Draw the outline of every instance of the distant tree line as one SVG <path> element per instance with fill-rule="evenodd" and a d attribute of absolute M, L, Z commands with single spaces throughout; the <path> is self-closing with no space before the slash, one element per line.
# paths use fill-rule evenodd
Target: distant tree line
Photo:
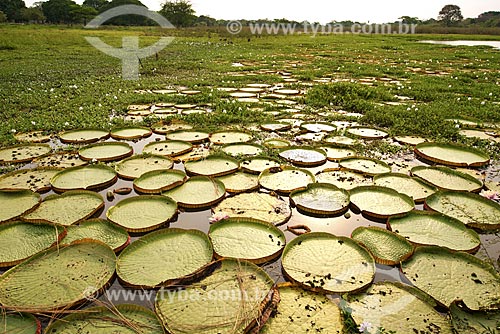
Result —
<path fill-rule="evenodd" d="M 85 0 L 81 6 L 72 0 L 51 0 L 36 2 L 30 8 L 26 7 L 24 0 L 0 0 L 0 22 L 18 22 L 64 24 L 85 24 L 97 15 L 111 8 L 127 4 L 144 6 L 140 0 Z M 440 11 L 437 19 L 422 20 L 416 17 L 408 16 L 403 16 L 395 23 L 416 24 L 427 27 L 439 26 L 444 27 L 500 27 L 500 11 L 491 11 L 480 14 L 477 18 L 470 18 L 464 19 L 459 6 L 453 5 L 447 5 Z M 163 5 L 159 13 L 163 15 L 176 27 L 193 27 L 200 26 L 205 27 L 224 26 L 228 24 L 230 20 L 219 20 L 205 15 L 197 16 L 189 0 L 167 0 Z M 134 15 L 128 15 L 115 18 L 106 23 L 114 25 L 154 25 L 155 23 L 146 18 Z M 247 26 L 251 24 L 290 24 L 299 27 L 305 23 L 282 18 L 275 20 L 264 19 L 260 20 L 240 20 L 243 26 Z M 349 27 L 362 22 L 345 21 L 333 21 L 329 23 Z"/>

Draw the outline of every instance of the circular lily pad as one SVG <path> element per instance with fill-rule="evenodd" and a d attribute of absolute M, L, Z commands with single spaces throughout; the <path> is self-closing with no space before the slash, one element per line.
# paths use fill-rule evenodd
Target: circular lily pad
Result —
<path fill-rule="evenodd" d="M 279 89 L 274 91 L 275 94 L 288 95 L 299 95 L 300 93 L 300 91 L 299 90 L 291 89 Z"/>
<path fill-rule="evenodd" d="M 127 157 L 131 156 L 133 154 L 133 150 L 131 146 L 126 143 L 116 142 L 105 142 L 107 143 L 102 143 L 90 145 L 82 148 L 79 151 L 80 158 L 86 161 L 94 160 L 103 161 L 103 162 L 120 160 Z"/>
<path fill-rule="evenodd" d="M 240 165 L 243 171 L 254 174 L 259 174 L 265 170 L 271 168 L 275 168 L 281 166 L 279 160 L 273 158 L 263 157 L 254 157 L 242 161 Z"/>
<path fill-rule="evenodd" d="M 266 131 L 273 132 L 289 131 L 292 127 L 292 125 L 288 123 L 283 123 L 275 122 L 273 123 L 266 123 L 261 125 L 261 128 Z"/>
<path fill-rule="evenodd" d="M 215 334 L 228 334 L 250 332 L 256 326 L 254 333 L 257 333 L 265 314 L 269 315 L 275 304 L 272 304 L 270 298 L 274 283 L 264 270 L 249 262 L 232 259 L 224 259 L 211 265 L 207 270 L 210 274 L 203 276 L 190 284 L 183 284 L 184 290 L 160 290 L 157 295 L 155 306 L 155 310 L 170 333 L 175 334 L 194 334 L 198 333 Z"/>
<path fill-rule="evenodd" d="M 463 223 L 458 220 L 438 213 L 434 213 L 418 211 L 414 211 L 405 216 L 390 218 L 387 224 L 389 229 L 400 235 L 415 245 L 435 245 L 457 251 L 463 251 L 473 253 L 479 249 L 480 245 L 480 238 L 476 232 L 467 228 Z"/>
<path fill-rule="evenodd" d="M 126 285 L 135 287 L 150 288 L 168 284 L 173 281 L 195 273 L 212 260 L 213 254 L 212 246 L 206 234 L 196 230 L 188 230 L 173 228 L 163 229 L 163 230 L 151 233 L 130 244 L 119 256 L 117 262 L 117 273 L 119 277 Z"/>
<path fill-rule="evenodd" d="M 67 233 L 62 242 L 68 244 L 72 243 L 75 241 L 89 239 L 96 240 L 104 243 L 110 247 L 116 252 L 118 252 L 128 245 L 130 241 L 130 238 L 126 230 L 113 224 L 106 220 L 102 219 L 92 219 L 81 222 L 77 225 L 73 225 L 66 227 Z"/>
<path fill-rule="evenodd" d="M 210 226 L 209 237 L 213 244 L 215 255 L 218 258 L 234 258 L 246 260 L 258 264 L 269 262 L 279 256 L 286 244 L 284 233 L 273 225 L 263 221 L 247 218 L 229 218 L 218 222 Z"/>
<path fill-rule="evenodd" d="M 127 198 L 121 201 L 107 211 L 106 216 L 112 222 L 124 228 L 129 232 L 140 233 L 151 231 L 157 229 L 171 220 L 177 213 L 177 203 L 168 197 L 151 195 L 147 196 L 138 196 Z"/>
<path fill-rule="evenodd" d="M 320 173 L 316 175 L 316 181 L 320 183 L 326 183 L 331 184 L 337 187 L 343 189 L 350 190 L 356 187 L 366 185 L 372 185 L 373 181 L 372 177 L 368 176 L 362 174 L 349 171 L 340 170 L 336 169 L 326 169 Z"/>
<path fill-rule="evenodd" d="M 313 232 L 302 235 L 294 239 L 286 246 L 282 256 L 283 271 L 291 279 L 309 289 L 334 293 L 357 291 L 371 284 L 375 274 L 375 261 L 368 251 L 349 238 L 339 237 L 326 233 Z"/>
<path fill-rule="evenodd" d="M 273 168 L 263 171 L 259 176 L 259 182 L 262 187 L 274 191 L 287 194 L 295 190 L 305 189 L 308 184 L 316 182 L 315 181 L 314 175 L 309 171 L 287 166 L 285 167 Z"/>
<path fill-rule="evenodd" d="M 216 178 L 223 183 L 225 187 L 227 192 L 232 193 L 238 193 L 250 191 L 257 190 L 260 186 L 258 182 L 258 176 L 256 175 L 240 172 L 238 172 L 233 174 L 225 176 L 220 177 Z"/>
<path fill-rule="evenodd" d="M 168 196 L 175 200 L 178 204 L 181 207 L 189 209 L 201 209 L 209 207 L 219 202 L 224 198 L 226 191 L 224 185 L 221 181 L 215 180 L 209 177 L 203 176 L 195 176 L 190 178 L 183 184 L 162 194 Z"/>
<path fill-rule="evenodd" d="M 181 130 L 191 130 L 192 126 L 188 124 L 174 120 L 169 120 L 167 121 L 161 121 L 152 125 L 152 129 L 154 133 L 161 134 L 165 134 L 169 132 Z"/>
<path fill-rule="evenodd" d="M 91 190 L 105 188 L 114 184 L 117 180 L 117 175 L 113 168 L 100 164 L 98 165 L 91 165 L 68 168 L 54 175 L 50 181 L 51 184 L 54 189 L 59 192 L 78 189 Z"/>
<path fill-rule="evenodd" d="M 33 169 L 23 169 L 11 172 L 0 176 L 0 190 L 30 190 L 38 192 L 44 192 L 50 190 L 51 186 L 50 182 L 51 178 L 61 171 L 63 169 L 48 167 L 41 167 Z"/>
<path fill-rule="evenodd" d="M 374 185 L 379 186 L 390 188 L 395 190 L 400 193 L 404 194 L 412 198 L 417 203 L 422 203 L 427 197 L 431 195 L 437 191 L 437 189 L 431 185 L 423 181 L 418 178 L 413 178 L 405 174 L 393 173 L 389 173 L 385 174 L 380 174 L 374 177 Z"/>
<path fill-rule="evenodd" d="M 166 134 L 166 138 L 169 140 L 174 141 L 181 141 L 188 142 L 194 144 L 202 143 L 203 142 L 208 141 L 209 137 L 209 133 L 204 132 L 200 131 L 190 130 L 179 130 L 181 131 L 177 131 L 171 132 Z"/>
<path fill-rule="evenodd" d="M 469 309 L 476 310 L 498 309 L 500 302 L 500 277 L 498 273 L 491 265 L 484 262 L 467 253 L 455 252 L 439 247 L 417 247 L 413 256 L 407 261 L 402 263 L 402 269 L 405 276 L 417 287 L 431 296 L 447 308 L 456 300 L 462 300 Z"/>
<path fill-rule="evenodd" d="M 210 140 L 213 144 L 220 145 L 235 143 L 242 143 L 249 142 L 254 137 L 250 134 L 242 131 L 237 131 L 234 130 L 230 131 L 224 131 L 212 133 L 210 136 Z"/>
<path fill-rule="evenodd" d="M 415 146 L 415 154 L 423 159 L 445 165 L 456 167 L 479 167 L 488 165 L 490 161 L 490 157 L 486 154 L 476 149 L 453 144 L 425 143 Z"/>
<path fill-rule="evenodd" d="M 41 252 L 3 274 L 0 278 L 0 302 L 4 308 L 18 311 L 41 312 L 53 311 L 71 306 L 95 294 L 110 282 L 114 275 L 116 258 L 112 249 L 102 243 L 94 241 L 85 241 L 66 246 L 56 246 Z"/>
<path fill-rule="evenodd" d="M 331 145 L 333 146 L 324 146 L 320 147 L 321 150 L 325 152 L 329 161 L 339 161 L 339 160 L 355 156 L 356 155 L 356 151 L 350 148 L 342 146 L 335 146 Z"/>
<path fill-rule="evenodd" d="M 27 190 L 23 190 L 21 191 L 0 191 L 0 206 L 2 209 L 0 212 L 0 223 L 6 222 L 16 218 L 26 213 L 30 212 L 38 206 L 41 201 L 40 195 L 31 191 Z"/>
<path fill-rule="evenodd" d="M 14 136 L 18 141 L 28 143 L 43 143 L 48 142 L 52 139 L 52 134 L 48 133 L 45 131 L 31 131 L 33 132 L 16 133 Z"/>
<path fill-rule="evenodd" d="M 21 217 L 25 221 L 35 223 L 41 223 L 46 222 L 68 226 L 84 220 L 92 216 L 104 207 L 104 199 L 98 194 L 91 191 L 69 191 L 61 195 L 48 195 L 36 210 Z"/>
<path fill-rule="evenodd" d="M 131 140 L 145 138 L 151 136 L 152 132 L 152 130 L 148 128 L 142 127 L 125 127 L 123 128 L 118 128 L 111 131 L 111 137 L 115 139 L 124 140 Z"/>
<path fill-rule="evenodd" d="M 347 133 L 360 138 L 370 140 L 378 139 L 382 139 L 388 137 L 388 133 L 384 131 L 372 128 L 364 127 L 352 127 L 347 129 Z"/>
<path fill-rule="evenodd" d="M 412 168 L 411 173 L 412 175 L 422 179 L 435 186 L 441 189 L 448 190 L 464 191 L 479 192 L 483 187 L 483 182 L 470 175 L 445 167 L 430 167 L 419 166 Z"/>
<path fill-rule="evenodd" d="M 307 131 L 315 133 L 322 132 L 332 132 L 337 130 L 337 128 L 333 125 L 328 123 L 322 122 L 308 122 L 306 123 L 302 123 L 300 127 L 301 128 Z"/>
<path fill-rule="evenodd" d="M 134 188 L 137 192 L 148 194 L 159 194 L 165 191 L 167 191 L 176 187 L 183 184 L 187 180 L 187 176 L 183 171 L 177 170 L 155 170 L 141 175 L 141 177 L 135 179 L 133 184 Z"/>
<path fill-rule="evenodd" d="M 22 222 L 13 222 L 0 225 L 0 267 L 9 267 L 20 263 L 37 253 L 50 247 L 60 241 L 66 233 L 64 228 L 51 224 L 34 224 Z"/>
<path fill-rule="evenodd" d="M 0 325 L 4 333 L 25 334 L 41 334 L 41 329 L 42 329 L 40 321 L 32 315 L 28 313 L 10 312 L 4 312 L 0 316 Z"/>
<path fill-rule="evenodd" d="M 36 158 L 44 156 L 50 153 L 52 150 L 50 146 L 46 144 L 40 144 L 33 143 L 29 144 L 23 144 L 0 149 L 0 164 L 5 163 L 20 163 L 29 162 Z"/>
<path fill-rule="evenodd" d="M 191 175 L 212 176 L 210 177 L 222 176 L 231 174 L 235 172 L 239 169 L 239 162 L 233 158 L 220 156 L 210 156 L 203 160 L 186 162 L 185 165 L 186 172 Z"/>
<path fill-rule="evenodd" d="M 339 334 L 343 332 L 344 325 L 339 307 L 334 302 L 324 295 L 311 292 L 302 289 L 289 283 L 278 284 L 280 299 L 276 314 L 267 321 L 260 333 L 265 334 L 300 333 L 306 333 L 311 332 Z M 303 321 L 307 319 L 310 321 Z"/>
<path fill-rule="evenodd" d="M 308 147 L 290 147 L 282 150 L 279 154 L 280 157 L 290 162 L 295 165 L 300 166 L 308 167 L 319 166 L 327 162 L 327 158 L 325 152 L 321 150 Z"/>
<path fill-rule="evenodd" d="M 46 328 L 46 333 L 55 334 L 77 334 L 81 333 L 104 334 L 118 333 L 123 334 L 135 334 L 140 333 L 146 330 L 148 334 L 164 334 L 163 326 L 157 317 L 152 311 L 141 306 L 135 305 L 122 304 L 113 306 L 112 310 L 106 307 L 95 307 L 86 309 L 77 313 L 72 314 L 52 323 Z"/>
<path fill-rule="evenodd" d="M 125 179 L 135 179 L 148 172 L 160 170 L 165 170 L 173 168 L 174 162 L 170 159 L 160 155 L 155 155 L 143 154 L 131 157 L 120 162 L 114 167 L 116 171 L 119 176 Z"/>
<path fill-rule="evenodd" d="M 495 328 L 497 328 L 500 321 L 500 311 L 482 312 L 472 312 L 458 302 L 454 302 L 450 308 L 450 313 L 453 327 L 457 334 L 487 334 L 489 331 L 493 333 Z"/>
<path fill-rule="evenodd" d="M 78 153 L 66 152 L 60 152 L 39 158 L 35 159 L 31 162 L 35 164 L 39 167 L 66 168 L 80 166 L 88 164 L 88 162 L 83 160 L 79 157 Z"/>
<path fill-rule="evenodd" d="M 452 334 L 453 332 L 449 320 L 434 309 L 435 302 L 430 298 L 419 290 L 409 286 L 398 283 L 388 282 L 380 282 L 373 285 L 365 292 L 357 294 L 349 294 L 347 301 L 347 307 L 352 310 L 351 314 L 354 320 L 358 324 L 365 324 L 367 333 L 374 333 L 383 327 L 387 333 L 431 333 Z"/>
<path fill-rule="evenodd" d="M 252 218 L 268 222 L 277 225 L 283 224 L 289 220 L 292 214 L 292 211 L 288 203 L 278 197 L 263 193 L 245 193 L 230 197 L 229 197 L 224 200 L 216 207 L 213 210 L 215 214 L 224 214 L 232 218 Z"/>
<path fill-rule="evenodd" d="M 103 130 L 99 129 L 82 129 L 78 130 L 65 131 L 58 136 L 63 143 L 79 144 L 85 144 L 99 141 L 100 140 L 107 139 L 110 135 L 108 131 Z"/>
<path fill-rule="evenodd" d="M 388 218 L 392 216 L 401 215 L 412 211 L 415 207 L 414 201 L 408 196 L 389 188 L 377 186 L 361 186 L 350 190 L 350 196 L 352 205 L 359 211 L 369 216 L 382 219 Z"/>
<path fill-rule="evenodd" d="M 373 256 L 376 262 L 385 265 L 396 265 L 410 257 L 413 253 L 413 245 L 403 237 L 399 235 L 378 227 L 359 227 L 352 232 L 351 238 L 363 245 L 368 249 Z"/>
<path fill-rule="evenodd" d="M 255 156 L 260 154 L 263 153 L 264 149 L 262 146 L 255 144 L 246 144 L 235 143 L 231 144 L 228 144 L 223 146 L 221 150 L 225 153 L 230 155 L 233 156 Z"/>
<path fill-rule="evenodd" d="M 367 158 L 363 157 L 351 157 L 353 158 L 341 159 L 339 163 L 342 168 L 364 174 L 372 176 L 379 174 L 390 173 L 392 170 L 390 166 L 384 162 L 376 159 Z"/>
<path fill-rule="evenodd" d="M 500 228 L 500 204 L 475 194 L 464 192 L 441 191 L 434 194 L 426 199 L 425 204 L 426 208 L 457 219 L 468 226 L 482 230 L 496 230 Z"/>
<path fill-rule="evenodd" d="M 351 138 L 343 136 L 331 136 L 333 137 L 328 137 L 324 139 L 324 142 L 332 144 L 341 145 L 352 146 L 357 144 L 359 142 Z"/>
<path fill-rule="evenodd" d="M 187 153 L 193 150 L 193 144 L 183 141 L 160 141 L 158 142 L 153 142 L 146 145 L 143 150 L 143 153 L 159 155 L 164 156 L 173 157 Z"/>
<path fill-rule="evenodd" d="M 399 137 L 394 137 L 395 140 L 400 143 L 404 145 L 415 146 L 428 141 L 424 138 L 413 136 L 397 136 Z"/>
<path fill-rule="evenodd" d="M 279 149 L 289 147 L 291 146 L 291 143 L 288 141 L 283 139 L 279 139 L 275 138 L 277 139 L 269 139 L 265 141 L 264 141 L 263 145 L 268 148 L 275 149 Z"/>
<path fill-rule="evenodd" d="M 306 189 L 295 191 L 290 194 L 290 201 L 301 210 L 308 213 L 319 215 L 335 215 L 347 211 L 350 201 L 348 192 L 344 190 L 340 189 L 333 185 L 325 183 L 313 183 L 308 185 Z"/>

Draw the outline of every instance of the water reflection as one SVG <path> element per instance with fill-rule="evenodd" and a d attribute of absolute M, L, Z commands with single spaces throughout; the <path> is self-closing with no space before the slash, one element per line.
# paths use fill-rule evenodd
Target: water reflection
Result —
<path fill-rule="evenodd" d="M 421 43 L 439 44 L 443 45 L 458 46 L 489 46 L 495 48 L 500 49 L 500 41 L 471 41 L 467 40 L 447 41 L 440 41 L 428 40 L 421 41 Z"/>

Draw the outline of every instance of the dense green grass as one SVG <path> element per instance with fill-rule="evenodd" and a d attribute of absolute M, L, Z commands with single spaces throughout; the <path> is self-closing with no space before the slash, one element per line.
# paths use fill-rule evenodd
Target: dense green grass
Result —
<path fill-rule="evenodd" d="M 23 26 L 0 25 L 0 117 L 0 145 L 6 145 L 15 142 L 11 131 L 46 130 L 50 131 L 87 126 L 112 127 L 118 120 L 110 120 L 110 114 L 125 114 L 127 105 L 133 103 L 154 102 L 162 97 L 133 94 L 134 89 L 149 89 L 184 86 L 202 90 L 204 94 L 194 97 L 163 97 L 169 101 L 213 103 L 215 111 L 227 111 L 206 116 L 201 115 L 189 116 L 189 121 L 204 127 L 216 128 L 222 125 L 265 121 L 266 117 L 244 105 L 230 105 L 220 99 L 222 94 L 214 92 L 210 88 L 227 86 L 238 87 L 253 82 L 279 82 L 279 77 L 270 75 L 235 77 L 228 73 L 240 70 L 230 66 L 234 62 L 252 62 L 243 71 L 267 68 L 290 70 L 298 78 L 306 81 L 326 76 L 347 79 L 357 79 L 369 77 L 403 79 L 403 86 L 385 85 L 380 82 L 371 88 L 357 83 L 344 83 L 314 86 L 303 101 L 312 110 L 335 107 L 364 114 L 363 123 L 389 128 L 390 134 L 417 134 L 440 140 L 462 141 L 485 147 L 487 143 L 460 138 L 454 124 L 444 120 L 448 118 L 474 119 L 486 123 L 500 122 L 500 105 L 493 103 L 500 101 L 500 51 L 485 47 L 459 48 L 418 43 L 421 39 L 443 39 L 443 36 L 400 35 L 396 36 L 370 35 L 296 36 L 267 36 L 251 39 L 234 37 L 225 41 L 215 32 L 172 31 L 176 36 L 175 41 L 156 56 L 143 60 L 140 81 L 124 81 L 120 78 L 121 70 L 120 60 L 104 55 L 87 43 L 84 36 L 97 36 L 116 46 L 120 45 L 122 36 L 139 35 L 144 45 L 154 43 L 163 32 L 154 27 L 91 31 L 67 27 Z M 414 106 L 380 106 L 376 104 L 395 100 L 395 95 L 404 95 L 415 99 Z M 412 72 L 409 68 L 420 68 L 432 71 L 445 71 L 447 75 L 435 76 Z M 470 38 L 470 36 L 445 36 L 446 39 Z M 301 62 L 296 68 L 289 68 L 290 61 Z"/>

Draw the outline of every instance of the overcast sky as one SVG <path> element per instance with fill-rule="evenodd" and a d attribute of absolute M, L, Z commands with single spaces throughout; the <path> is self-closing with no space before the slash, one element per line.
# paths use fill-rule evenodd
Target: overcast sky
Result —
<path fill-rule="evenodd" d="M 314 22 L 328 23 L 334 20 L 338 21 L 349 20 L 364 22 L 381 23 L 396 21 L 399 17 L 407 15 L 417 17 L 421 19 L 437 18 L 439 12 L 443 6 L 452 3 L 460 6 L 464 17 L 476 17 L 480 14 L 487 11 L 500 11 L 500 0 L 422 0 L 416 1 L 394 0 L 377 1 L 373 0 L 287 0 L 190 0 L 198 15 L 206 15 L 220 19 L 231 19 L 286 18 L 301 21 L 307 20 Z M 159 10 L 164 0 L 141 0 L 144 4 L 153 10 Z M 25 0 L 28 6 L 38 0 Z M 80 4 L 84 0 L 75 0 Z"/>

